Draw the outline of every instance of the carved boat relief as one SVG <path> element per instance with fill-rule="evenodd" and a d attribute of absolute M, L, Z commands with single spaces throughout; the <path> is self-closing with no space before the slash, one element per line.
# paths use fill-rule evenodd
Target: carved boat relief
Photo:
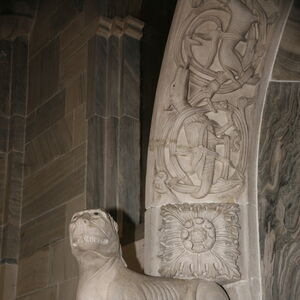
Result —
<path fill-rule="evenodd" d="M 253 275 L 259 283 L 259 262 L 254 262 L 255 267 L 250 266 L 250 259 L 242 255 L 244 251 L 256 253 L 258 240 L 252 246 L 245 236 L 252 230 L 257 231 L 258 219 L 251 219 L 255 212 L 248 216 L 248 207 L 256 207 L 256 199 L 249 199 L 249 189 L 256 189 L 254 179 L 249 185 L 249 175 L 254 176 L 260 119 L 268 75 L 271 69 L 280 35 L 280 31 L 289 6 L 287 1 L 284 6 L 280 1 L 240 0 L 192 0 L 186 1 L 180 0 L 177 5 L 166 49 L 157 90 L 149 145 L 146 196 L 146 224 L 145 243 L 146 255 L 145 267 L 147 273 L 159 276 L 191 278 L 201 278 L 234 285 L 239 281 L 250 289 L 250 283 L 246 281 Z M 246 292 L 243 299 L 251 299 L 252 292 Z M 259 288 L 252 295 L 259 293 Z"/>

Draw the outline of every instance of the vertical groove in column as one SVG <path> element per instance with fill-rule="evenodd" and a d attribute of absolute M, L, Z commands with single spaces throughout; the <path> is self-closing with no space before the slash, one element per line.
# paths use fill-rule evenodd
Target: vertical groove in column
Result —
<path fill-rule="evenodd" d="M 140 173 L 140 135 L 139 131 L 140 79 L 140 54 L 139 41 L 141 37 L 142 23 L 130 17 L 123 19 L 118 18 L 110 19 L 102 17 L 100 21 L 100 25 L 96 36 L 89 41 L 89 48 L 88 79 L 89 83 L 88 92 L 87 115 L 89 126 L 88 134 L 87 199 L 88 207 L 103 207 L 110 211 L 119 220 L 121 233 L 131 225 L 138 224 L 140 220 L 140 195 L 139 191 Z"/>

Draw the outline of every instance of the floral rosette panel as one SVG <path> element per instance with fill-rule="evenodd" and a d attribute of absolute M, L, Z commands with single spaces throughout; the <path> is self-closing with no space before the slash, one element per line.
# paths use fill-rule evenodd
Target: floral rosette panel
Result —
<path fill-rule="evenodd" d="M 217 204 L 213 203 L 203 204 L 186 204 L 166 205 L 161 208 L 162 226 L 160 231 L 161 265 L 159 271 L 161 275 L 166 277 L 189 278 L 200 278 L 222 282 L 228 282 L 240 279 L 240 271 L 237 263 L 239 255 L 239 225 L 238 218 L 239 206 L 236 204 Z"/>

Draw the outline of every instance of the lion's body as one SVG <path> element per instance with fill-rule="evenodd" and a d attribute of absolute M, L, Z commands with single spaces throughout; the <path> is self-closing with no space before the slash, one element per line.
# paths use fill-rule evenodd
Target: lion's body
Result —
<path fill-rule="evenodd" d="M 171 279 L 142 275 L 127 269 L 121 256 L 119 240 L 116 240 L 116 232 L 111 233 L 107 233 L 108 227 L 113 231 L 116 226 L 111 218 L 106 216 L 107 220 L 105 222 L 96 219 L 95 216 L 89 223 L 82 213 L 78 213 L 70 226 L 72 250 L 79 264 L 80 276 L 76 300 L 229 300 L 223 289 L 216 283 L 196 279 L 192 280 Z M 98 233 L 95 229 L 98 223 L 106 227 Z M 96 210 L 88 211 L 87 216 Z M 97 209 L 97 214 L 103 212 Z M 109 227 L 107 221 L 108 219 L 111 223 Z"/>

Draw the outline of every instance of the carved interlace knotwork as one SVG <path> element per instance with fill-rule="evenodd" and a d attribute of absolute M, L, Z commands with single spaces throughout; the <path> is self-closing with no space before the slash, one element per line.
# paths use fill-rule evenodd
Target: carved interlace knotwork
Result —
<path fill-rule="evenodd" d="M 202 278 L 219 281 L 229 281 L 236 280 L 240 278 L 239 268 L 237 262 L 239 254 L 238 247 L 238 232 L 239 228 L 238 217 L 239 206 L 235 204 L 218 204 L 210 203 L 208 204 L 179 204 L 175 205 L 169 204 L 161 208 L 162 223 L 160 243 L 161 247 L 161 266 L 159 270 L 160 274 L 167 277 Z"/>
<path fill-rule="evenodd" d="M 176 70 L 168 92 L 168 102 L 161 116 L 161 128 L 149 145 L 156 150 L 156 159 L 154 179 L 154 206 L 168 203 L 193 202 L 206 198 L 210 198 L 214 200 L 228 198 L 237 195 L 243 188 L 245 184 L 245 172 L 247 165 L 249 131 L 246 111 L 255 101 L 258 83 L 260 79 L 263 59 L 265 55 L 267 37 L 275 15 L 268 16 L 257 0 L 246 1 L 236 0 L 226 1 L 216 0 L 206 1 L 190 0 L 191 12 L 180 25 L 171 44 L 171 49 L 176 66 Z"/>

